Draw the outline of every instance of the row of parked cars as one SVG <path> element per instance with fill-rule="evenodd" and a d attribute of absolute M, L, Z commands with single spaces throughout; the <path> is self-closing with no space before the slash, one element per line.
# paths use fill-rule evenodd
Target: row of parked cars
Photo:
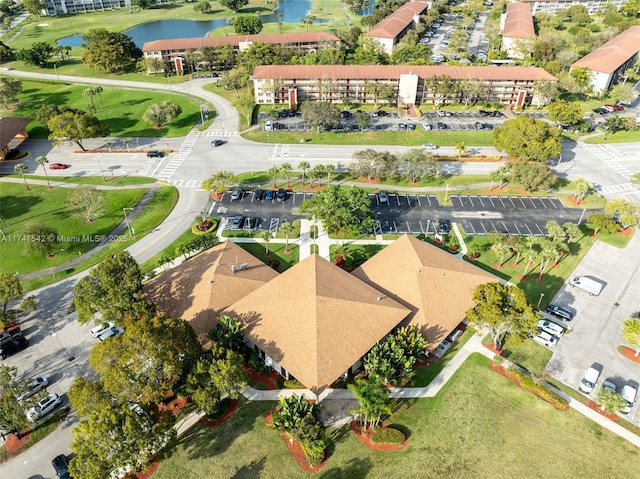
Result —
<path fill-rule="evenodd" d="M 601 107 L 600 107 L 593 109 L 593 112 L 599 114 L 604 114 L 622 111 L 625 109 L 623 105 L 617 104 L 606 104 Z"/>
<path fill-rule="evenodd" d="M 619 412 L 627 415 L 632 409 L 637 397 L 637 388 L 636 383 L 629 382 L 625 384 L 620 388 L 609 379 L 605 379 L 602 384 L 602 389 L 611 391 L 619 395 L 624 399 L 626 404 L 623 407 Z M 578 386 L 580 391 L 586 394 L 589 394 L 593 392 L 601 374 L 601 370 L 593 364 L 591 367 L 587 368 Z"/>
<path fill-rule="evenodd" d="M 270 189 L 263 190 L 262 188 L 257 188 L 253 193 L 254 197 L 253 198 L 254 201 L 273 201 L 274 199 L 280 202 L 286 201 L 286 190 L 281 187 L 276 190 Z M 237 200 L 241 200 L 244 196 L 245 192 L 239 187 L 235 187 L 231 193 L 231 201 Z"/>

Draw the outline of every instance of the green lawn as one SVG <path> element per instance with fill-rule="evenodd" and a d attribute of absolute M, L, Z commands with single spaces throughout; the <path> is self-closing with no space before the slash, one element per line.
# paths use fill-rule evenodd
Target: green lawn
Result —
<path fill-rule="evenodd" d="M 198 104 L 184 97 L 162 92 L 131 89 L 118 89 L 104 86 L 101 95 L 104 109 L 100 110 L 100 100 L 96 94 L 93 98 L 97 109 L 96 117 L 109 125 L 112 137 L 178 137 L 187 135 L 193 126 L 200 121 L 200 112 Z M 87 87 L 66 84 L 25 80 L 15 108 L 9 112 L 2 110 L 3 115 L 14 117 L 28 117 L 33 119 L 26 129 L 32 138 L 48 138 L 49 132 L 45 127 L 35 120 L 39 108 L 44 104 L 66 105 L 72 108 L 87 110 L 88 100 L 82 93 Z M 182 113 L 178 117 L 158 130 L 142 120 L 143 114 L 151 104 L 160 103 L 169 100 L 175 101 L 182 109 Z"/>
<path fill-rule="evenodd" d="M 617 131 L 612 134 L 604 136 L 605 135 L 601 135 L 590 137 L 584 140 L 585 143 L 596 144 L 625 143 L 623 142 L 636 142 L 640 141 L 640 130 L 636 129 L 637 130 L 629 131 L 626 130 L 622 131 Z"/>
<path fill-rule="evenodd" d="M 285 252 L 285 243 L 269 243 L 269 256 L 266 256 L 264 243 L 236 243 L 241 247 L 265 263 L 275 262 L 279 262 L 279 268 L 275 269 L 279 272 L 283 272 L 298 263 L 299 259 L 299 246 L 289 243 L 289 251 Z"/>
<path fill-rule="evenodd" d="M 544 377 L 546 367 L 553 354 L 551 350 L 529 339 L 523 341 L 509 335 L 503 345 L 504 349 L 503 358 L 524 368 L 533 373 L 539 377 Z M 494 343 L 491 336 L 487 334 L 482 340 L 482 344 L 486 346 Z"/>
<path fill-rule="evenodd" d="M 351 257 L 346 258 L 346 268 L 348 272 L 372 257 L 383 249 L 384 249 L 385 245 L 371 245 L 353 244 L 348 246 L 348 253 Z M 332 244 L 330 247 L 330 258 L 333 263 L 335 260 L 336 245 Z"/>
<path fill-rule="evenodd" d="M 333 451 L 327 465 L 316 477 L 325 478 L 485 478 L 502 477 L 525 478 L 583 478 L 586 466 L 593 477 L 628 477 L 629 471 L 636 470 L 640 461 L 638 449 L 573 411 L 561 412 L 535 396 L 516 387 L 513 382 L 490 370 L 487 359 L 479 355 L 472 355 L 444 387 L 436 398 L 405 401 L 387 423 L 400 425 L 410 436 L 409 446 L 399 452 L 374 452 L 361 445 L 347 427 L 332 431 Z M 308 478 L 290 455 L 280 434 L 264 425 L 264 413 L 274 407 L 274 403 L 245 402 L 231 419 L 219 426 L 211 428 L 198 425 L 184 436 L 173 456 L 161 463 L 153 479 L 172 479 L 176 477 L 215 478 Z"/>
<path fill-rule="evenodd" d="M 155 178 L 147 177 L 137 177 L 121 176 L 113 177 L 105 176 L 106 182 L 99 176 L 95 177 L 91 176 L 84 176 L 80 177 L 72 176 L 48 176 L 50 182 L 60 182 L 76 184 L 93 185 L 121 186 L 130 185 L 151 184 L 155 184 L 157 180 Z M 25 175 L 28 181 L 31 179 L 36 180 L 46 181 L 47 177 L 43 175 Z M 6 178 L 22 178 L 22 175 L 12 174 L 2 176 Z"/>

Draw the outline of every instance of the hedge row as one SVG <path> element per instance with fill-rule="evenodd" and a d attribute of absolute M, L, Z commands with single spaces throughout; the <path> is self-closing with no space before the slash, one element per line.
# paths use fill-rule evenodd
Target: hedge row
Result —
<path fill-rule="evenodd" d="M 515 368 L 509 368 L 508 373 L 517 379 L 521 387 L 530 391 L 549 402 L 562 409 L 568 408 L 568 402 L 562 397 L 544 385 L 535 381 L 531 376 Z"/>

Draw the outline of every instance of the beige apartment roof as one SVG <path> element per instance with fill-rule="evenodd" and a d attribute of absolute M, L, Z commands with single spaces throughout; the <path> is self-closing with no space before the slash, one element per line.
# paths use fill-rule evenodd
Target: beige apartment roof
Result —
<path fill-rule="evenodd" d="M 208 342 L 207 335 L 210 329 L 214 327 L 222 310 L 277 276 L 277 272 L 239 246 L 230 241 L 227 241 L 163 273 L 143 285 L 145 296 L 156 305 L 158 312 L 171 317 L 184 319 L 189 322 L 204 345 Z M 244 263 L 248 265 L 243 271 L 240 266 Z M 235 274 L 231 270 L 231 265 L 235 265 Z"/>
<path fill-rule="evenodd" d="M 142 49 L 143 52 L 162 51 L 174 51 L 195 50 L 206 46 L 213 47 L 228 44 L 238 47 L 241 42 L 261 42 L 269 44 L 292 44 L 318 42 L 338 42 L 341 40 L 335 35 L 328 32 L 294 32 L 290 33 L 245 35 L 173 39 L 156 40 L 149 42 L 145 42 Z"/>
<path fill-rule="evenodd" d="M 376 289 L 316 255 L 312 255 L 256 290 L 247 294 L 227 309 L 225 313 L 239 318 L 245 325 L 245 335 L 255 344 L 310 389 L 319 390 L 328 386 L 364 355 L 373 346 L 408 315 L 410 311 Z"/>
<path fill-rule="evenodd" d="M 519 2 L 516 2 L 507 4 L 503 29 L 503 37 L 514 38 L 535 38 L 535 32 L 530 5 Z"/>
<path fill-rule="evenodd" d="M 405 65 L 331 65 L 329 69 L 326 65 L 272 65 L 256 66 L 251 79 L 314 80 L 320 78 L 330 78 L 338 80 L 386 80 L 397 79 L 404 74 L 415 74 L 422 78 L 428 78 L 438 75 L 445 75 L 455 80 L 468 79 L 512 81 L 510 80 L 529 81 L 545 80 L 554 81 L 558 79 L 541 68 L 526 66 L 455 66 L 442 64 L 440 65 L 417 66 Z"/>
<path fill-rule="evenodd" d="M 2 117 L 0 120 L 0 149 L 5 148 L 18 134 L 22 132 L 31 121 L 31 118 L 6 117 Z"/>
<path fill-rule="evenodd" d="M 407 2 L 373 27 L 367 34 L 369 37 L 384 38 L 396 38 L 408 25 L 412 23 L 415 15 L 420 15 L 428 8 L 428 4 L 424 2 L 419 2 Z"/>
<path fill-rule="evenodd" d="M 640 25 L 636 25 L 631 27 L 574 63 L 571 67 L 585 67 L 593 71 L 611 74 L 640 51 Z"/>
<path fill-rule="evenodd" d="M 478 285 L 497 280 L 494 276 L 445 252 L 438 248 L 411 236 L 404 235 L 353 271 L 352 275 L 366 282 L 410 309 L 412 313 L 403 321 L 402 326 L 410 325 L 419 328 L 429 343 L 428 349 L 433 349 L 464 319 L 466 311 L 474 306 L 473 295 L 475 289 Z"/>

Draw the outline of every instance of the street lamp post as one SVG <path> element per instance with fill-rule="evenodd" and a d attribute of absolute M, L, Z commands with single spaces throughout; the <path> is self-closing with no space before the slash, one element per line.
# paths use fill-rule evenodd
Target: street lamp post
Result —
<path fill-rule="evenodd" d="M 542 293 L 541 292 L 540 297 L 537 304 L 537 308 L 539 309 L 541 302 L 544 296 L 544 293 Z"/>
<path fill-rule="evenodd" d="M 56 75 L 57 80 L 59 81 L 59 76 L 57 70 L 57 66 L 59 63 L 60 62 L 55 62 L 53 66 L 54 66 L 54 70 Z"/>
<path fill-rule="evenodd" d="M 446 204 L 448 201 L 448 192 L 449 184 L 446 184 L 445 196 L 444 201 Z"/>
<path fill-rule="evenodd" d="M 199 105 L 200 109 L 201 119 L 201 123 L 204 124 L 204 115 L 203 106 L 201 105 Z"/>
<path fill-rule="evenodd" d="M 100 161 L 100 155 L 98 155 L 97 158 L 97 160 L 101 175 L 102 178 L 104 183 L 106 183 L 106 178 L 105 180 L 104 174 Z"/>
<path fill-rule="evenodd" d="M 129 234 L 132 238 L 133 234 L 130 224 L 127 214 L 127 211 L 131 211 L 134 209 L 130 207 L 128 208 L 123 208 L 123 211 L 126 223 L 129 233 Z"/>

